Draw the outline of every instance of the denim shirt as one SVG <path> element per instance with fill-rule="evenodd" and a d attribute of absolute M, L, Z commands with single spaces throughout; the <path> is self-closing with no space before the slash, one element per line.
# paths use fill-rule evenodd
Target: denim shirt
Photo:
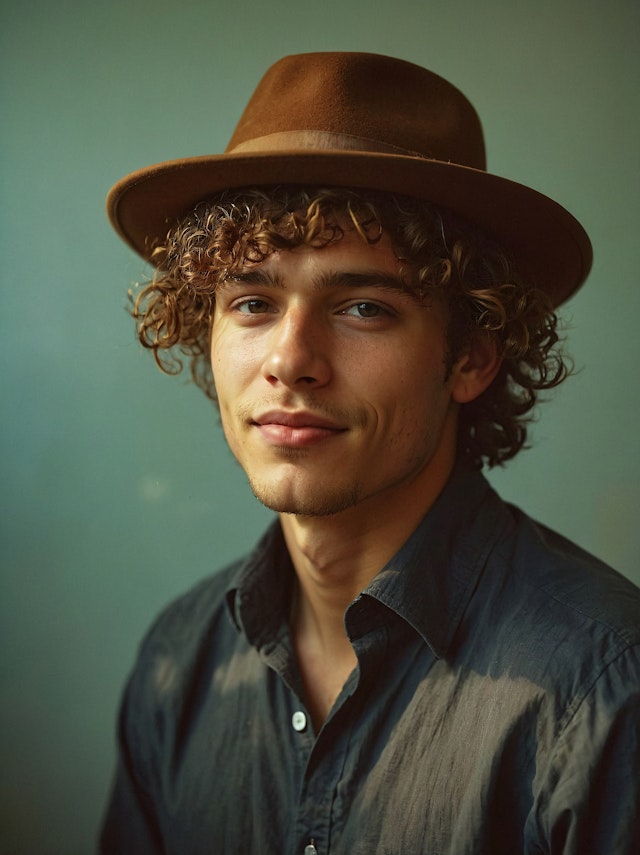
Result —
<path fill-rule="evenodd" d="M 443 855 L 547 854 L 618 855 L 640 851 L 640 590 L 571 543 L 502 502 L 479 473 L 457 469 L 437 502 L 404 546 L 348 608 L 344 622 L 358 661 L 322 728 L 315 734 L 305 703 L 287 620 L 294 572 L 277 521 L 248 558 L 204 581 L 161 615 L 145 639 L 124 696 L 120 719 L 118 768 L 101 838 L 102 853 L 313 855 L 393 853 Z"/>

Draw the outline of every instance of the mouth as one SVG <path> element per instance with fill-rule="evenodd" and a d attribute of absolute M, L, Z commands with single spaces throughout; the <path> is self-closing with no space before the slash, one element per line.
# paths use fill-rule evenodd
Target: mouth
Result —
<path fill-rule="evenodd" d="M 273 446 L 300 448 L 311 446 L 326 441 L 346 432 L 346 428 L 330 420 L 310 412 L 302 411 L 296 412 L 273 411 L 265 413 L 249 423 L 257 429 L 265 441 Z"/>

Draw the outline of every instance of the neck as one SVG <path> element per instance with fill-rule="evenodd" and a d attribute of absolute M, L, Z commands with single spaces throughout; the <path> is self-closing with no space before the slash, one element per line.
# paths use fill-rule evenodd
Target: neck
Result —
<path fill-rule="evenodd" d="M 450 442 L 413 482 L 401 484 L 369 498 L 338 514 L 323 516 L 281 515 L 281 525 L 297 578 L 297 586 L 291 616 L 292 636 L 306 697 L 306 703 L 316 730 L 323 723 L 357 661 L 344 625 L 344 617 L 347 607 L 404 544 L 444 487 L 453 468 L 455 457 L 455 447 Z"/>
<path fill-rule="evenodd" d="M 402 490 L 402 501 L 395 501 L 387 494 L 384 502 L 369 501 L 334 516 L 318 517 L 281 516 L 281 524 L 297 577 L 297 583 L 291 615 L 291 626 L 294 646 L 305 691 L 306 703 L 316 731 L 324 722 L 349 675 L 357 665 L 356 655 L 345 630 L 344 615 L 348 606 L 401 547 L 434 502 L 447 480 L 453 465 L 452 461 L 437 480 L 428 480 L 429 490 Z"/>
<path fill-rule="evenodd" d="M 347 641 L 343 623 L 345 611 L 354 598 L 366 587 L 406 541 L 435 501 L 446 483 L 453 468 L 454 460 L 453 455 L 434 471 L 410 485 L 399 485 L 396 497 L 386 491 L 383 499 L 374 496 L 339 514 L 318 517 L 281 514 L 281 525 L 298 580 L 297 605 L 297 626 L 302 623 L 330 646 L 331 640 Z"/>

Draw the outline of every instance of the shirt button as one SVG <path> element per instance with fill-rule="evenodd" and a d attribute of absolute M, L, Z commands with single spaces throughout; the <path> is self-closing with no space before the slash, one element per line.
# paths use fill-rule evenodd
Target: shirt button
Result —
<path fill-rule="evenodd" d="M 307 723 L 306 715 L 301 711 L 296 711 L 292 716 L 292 725 L 295 731 L 300 732 L 305 731 Z M 306 849 L 305 851 L 306 855 L 312 855 L 312 852 L 306 853 Z"/>
<path fill-rule="evenodd" d="M 304 855 L 318 855 L 318 851 L 313 843 L 309 843 L 305 848 L 304 851 Z"/>

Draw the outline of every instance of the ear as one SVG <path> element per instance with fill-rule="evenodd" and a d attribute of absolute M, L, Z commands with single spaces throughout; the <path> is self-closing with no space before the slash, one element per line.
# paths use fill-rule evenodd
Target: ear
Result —
<path fill-rule="evenodd" d="M 487 334 L 480 334 L 474 337 L 468 351 L 461 356 L 454 366 L 450 376 L 452 399 L 456 402 L 461 404 L 473 401 L 488 388 L 495 378 L 501 366 L 502 361 L 498 353 L 498 348 L 494 337 Z"/>

